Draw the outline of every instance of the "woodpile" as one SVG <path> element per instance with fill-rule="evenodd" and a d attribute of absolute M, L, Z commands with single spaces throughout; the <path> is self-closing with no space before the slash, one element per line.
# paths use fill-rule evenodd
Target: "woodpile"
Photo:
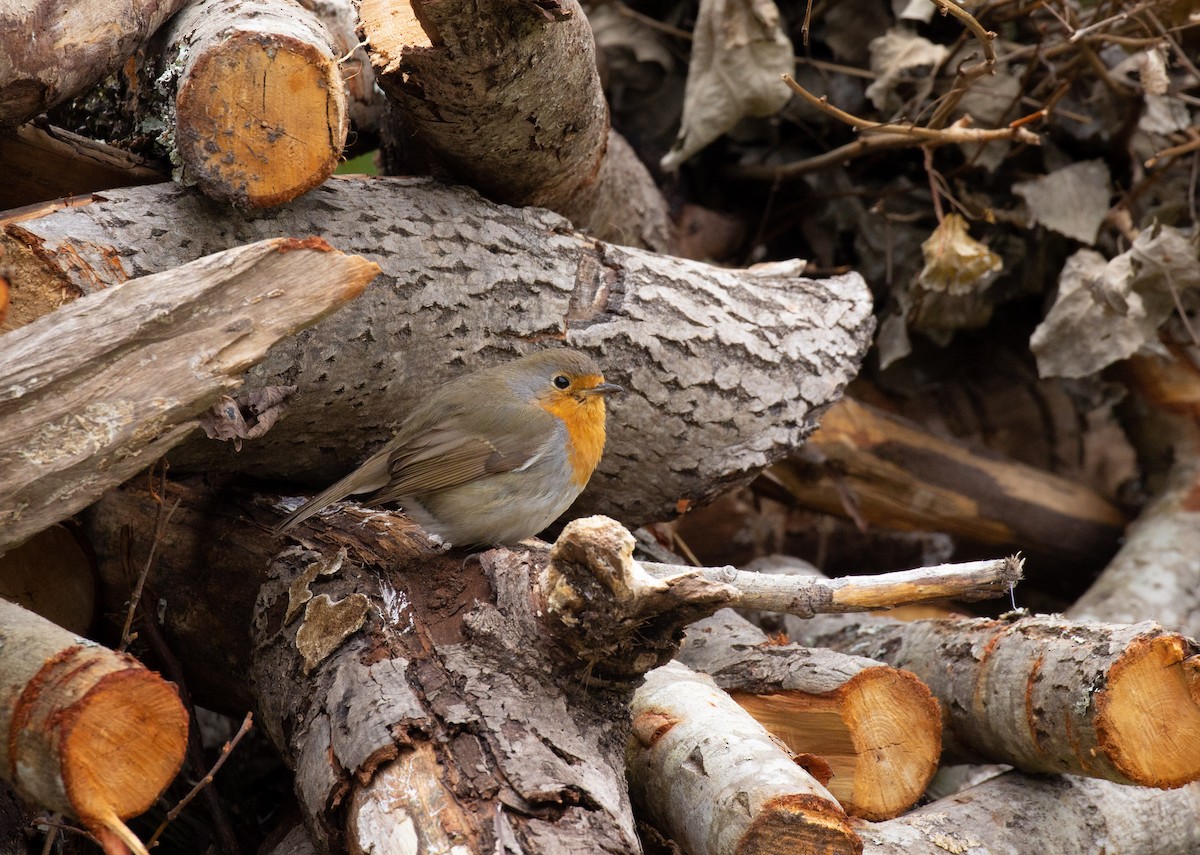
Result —
<path fill-rule="evenodd" d="M 1200 852 L 1200 608 L 1200 259 L 1195 190 L 1198 21 L 1167 2 L 963 7 L 943 0 L 890 13 L 875 0 L 812 8 L 772 0 L 653 9 L 616 4 L 322 0 L 179 0 L 165 4 L 32 2 L 0 14 L 0 203 L 0 848 L 9 851 L 291 853 L 983 853 Z M 446 544 L 396 509 L 341 501 L 279 534 L 279 521 L 379 448 L 432 390 L 466 372 L 558 345 L 585 352 L 624 393 L 608 402 L 605 452 L 584 493 L 551 529 L 518 544 Z M 485 471 L 524 472 L 556 449 L 542 444 L 514 463 L 486 436 Z M 373 151 L 380 174 L 333 174 L 350 154 Z M 431 440 L 443 468 L 458 459 Z"/>

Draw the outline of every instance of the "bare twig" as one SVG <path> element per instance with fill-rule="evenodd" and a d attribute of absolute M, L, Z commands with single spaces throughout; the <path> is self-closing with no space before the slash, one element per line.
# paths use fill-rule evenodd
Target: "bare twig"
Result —
<path fill-rule="evenodd" d="M 166 466 L 165 461 L 162 468 L 160 489 L 162 493 L 161 499 L 154 492 L 151 485 L 151 493 L 159 499 L 155 528 L 145 564 L 132 592 L 118 650 L 124 652 L 133 640 L 131 628 L 149 573 L 152 567 L 157 548 L 175 511 L 179 505 L 179 499 L 164 513 L 164 506 L 166 482 Z"/>
<path fill-rule="evenodd" d="M 251 728 L 254 715 L 248 711 L 239 729 L 232 739 L 225 743 L 219 757 L 211 769 L 168 813 L 149 840 L 147 848 L 154 847 L 159 838 L 167 827 L 186 807 L 202 789 L 211 784 L 215 776 L 240 741 Z"/>
<path fill-rule="evenodd" d="M 738 590 L 739 596 L 730 605 L 792 614 L 803 618 L 823 613 L 858 612 L 943 599 L 974 600 L 1006 595 L 1011 585 L 1022 578 L 1024 560 L 1018 556 L 1001 559 L 951 564 L 872 576 L 857 576 L 834 579 L 806 576 L 788 576 L 741 571 L 732 567 L 696 568 L 679 565 L 644 563 L 640 566 L 659 579 L 698 573 L 704 580 L 728 585 Z"/>
<path fill-rule="evenodd" d="M 1036 145 L 1040 143 L 1039 137 L 1023 127 L 1027 120 L 1019 120 L 1004 128 L 988 129 L 971 128 L 971 118 L 964 116 L 946 128 L 934 128 L 888 122 L 875 122 L 856 116 L 830 104 L 824 96 L 819 97 L 807 91 L 790 76 L 785 74 L 781 78 L 793 91 L 814 107 L 863 133 L 885 132 L 909 139 L 912 146 L 930 143 L 934 145 L 976 143 L 998 140 L 1014 140 Z"/>
<path fill-rule="evenodd" d="M 1164 149 L 1145 161 L 1144 165 L 1147 169 L 1151 169 L 1161 160 L 1165 158 L 1172 158 L 1200 150 L 1200 135 L 1197 136 L 1185 143 Z"/>

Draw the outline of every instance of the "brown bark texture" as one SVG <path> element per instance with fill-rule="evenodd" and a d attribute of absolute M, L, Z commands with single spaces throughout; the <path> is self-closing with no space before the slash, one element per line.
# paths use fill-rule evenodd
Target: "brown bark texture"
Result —
<path fill-rule="evenodd" d="M 43 129 L 27 124 L 7 133 L 0 132 L 0 164 L 4 165 L 5 179 L 0 185 L 0 211 L 69 196 L 80 195 L 109 188 L 163 182 L 168 176 L 148 162 L 130 153 L 58 128 Z"/>
<path fill-rule="evenodd" d="M 398 107 L 401 136 L 416 139 L 432 158 L 456 177 L 498 201 L 542 207 L 559 212 L 601 240 L 667 252 L 672 244 L 666 206 L 650 175 L 623 139 L 612 131 L 596 65 L 594 39 L 586 17 L 576 0 L 555 0 L 534 4 L 501 0 L 486 3 L 359 0 L 360 27 L 381 86 Z"/>
<path fill-rule="evenodd" d="M 33 0 L 22 3 L 10 3 L 0 7 L 0 127 L 18 125 L 100 81 L 118 68 L 169 17 L 185 5 L 186 0 L 102 0 L 80 4 L 72 0 Z"/>
<path fill-rule="evenodd" d="M 1113 504 L 1086 487 L 1044 471 L 979 450 L 952 439 L 936 436 L 912 423 L 845 397 L 831 408 L 803 448 L 772 468 L 772 474 L 806 507 L 832 514 L 848 514 L 866 524 L 894 528 L 940 531 L 977 541 L 1025 550 L 1062 560 L 1094 564 L 1107 560 L 1115 551 L 1127 519 Z"/>
<path fill-rule="evenodd" d="M 326 180 L 336 169 L 348 131 L 346 92 L 331 36 L 315 15 L 293 0 L 199 0 L 187 6 L 162 29 L 145 51 L 150 61 L 143 71 L 142 91 L 166 95 L 166 102 L 150 108 L 161 112 L 166 129 L 161 138 L 182 182 L 195 185 L 212 198 L 244 208 L 265 208 L 294 199 Z"/>
<path fill-rule="evenodd" d="M 1014 617 L 1005 620 L 945 619 L 905 623 L 879 618 L 857 621 L 816 619 L 806 622 L 788 620 L 789 633 L 798 642 L 873 658 L 913 672 L 927 684 L 941 705 L 944 718 L 943 737 L 947 759 L 1006 763 L 1029 772 L 1069 773 L 1162 788 L 1178 787 L 1200 778 L 1200 752 L 1191 736 L 1200 725 L 1199 676 L 1196 642 L 1148 622 L 1130 625 L 1085 623 L 1057 617 Z"/>
<path fill-rule="evenodd" d="M 716 607 L 728 589 L 692 578 L 671 586 L 642 573 L 628 577 L 613 556 L 632 552 L 632 537 L 612 520 L 587 519 L 570 524 L 553 548 L 501 549 L 471 556 L 444 552 L 400 515 L 357 510 L 322 521 L 305 521 L 284 541 L 270 532 L 285 510 L 284 503 L 196 484 L 169 483 L 160 499 L 136 483 L 108 493 L 87 515 L 87 531 L 97 550 L 107 603 L 128 597 L 130 567 L 142 567 L 153 543 L 155 556 L 145 595 L 199 702 L 228 709 L 235 703 L 256 703 L 264 725 L 296 772 L 296 789 L 310 830 L 321 847 L 380 852 L 409 825 L 425 847 L 490 852 L 499 842 L 533 852 L 638 852 L 623 772 L 629 698 L 643 671 L 672 657 L 685 622 Z M 166 505 L 175 508 L 159 537 L 148 535 Z M 591 621 L 592 608 L 621 618 Z"/>
<path fill-rule="evenodd" d="M 926 686 L 912 674 L 871 660 L 821 649 L 771 643 L 763 632 L 727 608 L 690 626 L 677 659 L 686 665 L 709 676 L 796 755 L 816 756 L 829 765 L 833 778 L 823 782 L 849 815 L 877 821 L 891 818 L 912 807 L 925 790 L 937 768 L 941 750 L 941 721 L 938 704 Z"/>
<path fill-rule="evenodd" d="M 1200 849 L 1200 783 L 1168 792 L 1075 776 L 1027 776 L 1013 771 L 884 823 L 855 825 L 864 843 L 863 855 L 946 855 L 947 851 L 987 855 L 1028 855 L 1032 853 L 1120 853 L 1124 855 L 1190 855 Z"/>
<path fill-rule="evenodd" d="M 183 764 L 189 719 L 174 687 L 127 655 L 116 653 L 71 633 L 13 603 L 0 599 L 0 773 L 25 797 L 47 809 L 77 817 L 93 830 L 112 829 L 120 820 L 147 810 Z"/>
<path fill-rule="evenodd" d="M 75 513 L 164 454 L 197 427 L 196 416 L 242 383 L 242 374 L 273 345 L 358 295 L 378 269 L 371 262 L 331 250 L 322 240 L 273 240 L 233 249 L 81 299 L 0 338 L 0 431 L 6 438 L 0 453 L 0 550 L 14 546 L 44 528 Z"/>
<path fill-rule="evenodd" d="M 634 798 L 652 823 L 680 844 L 689 855 L 764 855 L 768 853 L 799 852 L 827 855 L 862 852 L 862 845 L 837 801 L 814 777 L 804 770 L 768 731 L 711 681 L 676 661 L 650 672 L 632 700 L 631 712 L 633 724 L 628 753 L 629 785 Z"/>
<path fill-rule="evenodd" d="M 666 517 L 747 479 L 801 442 L 858 367 L 873 327 L 868 289 L 854 273 L 822 281 L 801 278 L 785 263 L 740 272 L 596 242 L 569 229 L 562 219 L 546 211 L 502 207 L 425 179 L 337 179 L 262 218 L 236 214 L 171 184 L 111 191 L 85 205 L 24 217 L 5 231 L 6 260 L 47 293 L 117 284 L 130 276 L 176 266 L 204 253 L 267 236 L 316 234 L 378 262 L 384 271 L 360 301 L 274 351 L 246 388 L 298 385 L 288 412 L 270 433 L 236 453 L 230 448 L 195 442 L 171 455 L 176 466 L 228 469 L 325 485 L 346 473 L 387 437 L 421 393 L 449 377 L 542 347 L 564 343 L 595 355 L 608 377 L 630 390 L 610 407 L 605 458 L 572 513 L 606 512 L 631 526 Z M 177 223 L 188 223 L 185 234 L 168 231 Z"/>

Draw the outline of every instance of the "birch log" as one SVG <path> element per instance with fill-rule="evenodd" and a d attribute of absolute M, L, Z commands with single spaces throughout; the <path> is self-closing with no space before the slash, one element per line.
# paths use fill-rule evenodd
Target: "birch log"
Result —
<path fill-rule="evenodd" d="M 911 671 L 927 683 L 942 705 L 945 725 L 943 739 L 949 759 L 1006 763 L 1027 771 L 1069 773 L 1169 789 L 1200 779 L 1200 748 L 1192 736 L 1200 725 L 1200 649 L 1193 641 L 1148 622 L 1133 625 L 1088 623 L 1041 616 L 998 620 L 950 619 L 903 622 L 884 619 L 788 621 L 789 632 L 797 642 L 874 658 Z"/>
<path fill-rule="evenodd" d="M 595 355 L 609 378 L 630 390 L 610 408 L 608 444 L 600 467 L 574 513 L 606 512 L 629 525 L 666 517 L 740 483 L 803 441 L 821 412 L 853 377 L 869 343 L 873 322 L 867 286 L 855 273 L 820 281 L 803 278 L 787 262 L 741 272 L 600 243 L 572 231 L 560 217 L 544 211 L 494 205 L 465 190 L 421 179 L 337 179 L 262 218 L 233 213 L 181 188 L 165 185 L 111 191 L 87 204 L 31 215 L 7 224 L 4 257 L 46 294 L 115 284 L 135 275 L 169 268 L 232 244 L 279 234 L 317 234 L 380 263 L 383 273 L 363 299 L 277 350 L 251 376 L 249 390 L 274 385 L 300 386 L 288 412 L 270 433 L 241 451 L 195 442 L 171 456 L 177 467 L 231 469 L 324 486 L 346 473 L 384 440 L 422 392 L 457 374 L 520 355 L 546 343 L 567 344 Z"/>
<path fill-rule="evenodd" d="M 800 766 L 771 734 L 706 677 L 675 661 L 651 672 L 630 705 L 633 724 L 628 753 L 630 787 L 635 800 L 659 829 L 679 842 L 688 855 L 763 855 L 792 852 L 819 855 L 857 855 L 863 846 L 834 797 Z"/>
<path fill-rule="evenodd" d="M 377 269 L 373 263 L 334 251 L 319 238 L 303 242 L 277 239 L 231 250 L 82 299 L 0 338 L 0 461 L 0 551 L 16 545 L 42 529 L 76 512 L 174 447 L 198 426 L 195 418 L 225 393 L 240 387 L 243 373 L 281 339 L 331 312 L 360 293 Z"/>
<path fill-rule="evenodd" d="M 830 650 L 770 642 L 765 634 L 729 608 L 689 626 L 678 659 L 684 664 L 713 678 L 716 684 L 797 755 L 814 756 L 828 764 L 832 777 L 822 782 L 850 815 L 877 821 L 891 818 L 911 808 L 924 792 L 936 770 L 941 752 L 941 719 L 937 702 L 916 675 L 871 660 Z"/>
<path fill-rule="evenodd" d="M 174 687 L 127 655 L 117 653 L 75 635 L 14 604 L 0 599 L 0 772 L 22 794 L 47 809 L 79 817 L 91 830 L 116 833 L 136 851 L 146 852 L 120 821 L 147 810 L 178 772 L 184 758 L 188 717 Z"/>
<path fill-rule="evenodd" d="M 1190 855 L 1200 850 L 1200 783 L 1168 792 L 1073 776 L 1032 776 L 1009 772 L 887 822 L 855 826 L 864 843 L 863 855 L 944 855 L 957 852 L 984 855 L 1028 855 L 1032 853 L 1117 853 L 1121 855 Z"/>

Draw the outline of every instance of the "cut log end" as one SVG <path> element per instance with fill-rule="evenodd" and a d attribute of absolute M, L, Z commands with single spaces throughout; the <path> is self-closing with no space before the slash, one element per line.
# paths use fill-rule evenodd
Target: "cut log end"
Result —
<path fill-rule="evenodd" d="M 358 4 L 360 27 L 363 37 L 369 41 L 373 64 L 381 71 L 389 71 L 400 62 L 404 50 L 415 48 L 428 48 L 432 46 L 437 35 L 432 25 L 420 20 L 411 2 L 392 2 L 388 0 L 363 0 Z"/>
<path fill-rule="evenodd" d="M 730 693 L 740 706 L 784 742 L 794 754 L 813 754 L 829 762 L 833 776 L 825 785 L 848 813 L 875 822 L 895 817 L 914 805 L 935 773 L 941 750 L 941 723 L 938 705 L 926 686 L 911 673 L 881 666 L 863 670 L 836 691 L 821 696 L 799 691 L 778 692 L 765 695 L 736 691 Z"/>
<path fill-rule="evenodd" d="M 139 668 L 116 672 L 101 679 L 77 705 L 62 746 L 63 778 L 68 797 L 81 819 L 89 825 L 103 825 L 111 815 L 123 818 L 140 814 L 151 806 L 180 769 L 187 740 L 188 716 L 173 686 L 146 670 Z"/>
<path fill-rule="evenodd" d="M 859 855 L 863 850 L 863 843 L 850 827 L 845 816 L 832 810 L 827 802 L 817 797 L 805 795 L 788 795 L 775 798 L 762 808 L 739 842 L 737 849 L 738 855 L 775 855 L 782 852 L 801 852 L 813 855 Z"/>
<path fill-rule="evenodd" d="M 1132 781 L 1145 786 L 1175 788 L 1195 780 L 1200 764 L 1200 743 L 1192 737 L 1200 730 L 1200 707 L 1197 702 L 1200 679 L 1194 650 L 1186 648 L 1184 638 L 1173 633 L 1135 641 L 1110 671 L 1108 688 L 1098 697 L 1097 736 L 1116 767 Z"/>
<path fill-rule="evenodd" d="M 285 36 L 241 32 L 233 35 L 217 48 L 199 57 L 177 99 L 177 143 L 187 179 L 195 182 L 208 196 L 243 207 L 264 208 L 294 199 L 328 179 L 337 166 L 348 126 L 346 96 L 335 58 L 311 45 Z"/>

